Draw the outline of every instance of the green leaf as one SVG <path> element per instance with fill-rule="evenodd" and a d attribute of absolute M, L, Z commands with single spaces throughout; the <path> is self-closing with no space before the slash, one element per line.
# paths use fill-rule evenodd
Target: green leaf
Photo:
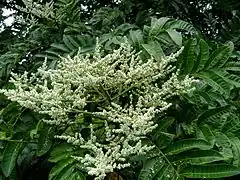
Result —
<path fill-rule="evenodd" d="M 49 127 L 49 126 L 47 127 L 43 127 L 40 132 L 40 135 L 38 139 L 38 143 L 37 154 L 38 156 L 42 156 L 44 154 L 48 152 L 52 145 L 53 133 L 53 127 Z"/>
<path fill-rule="evenodd" d="M 164 32 L 159 33 L 159 35 L 154 37 L 154 39 L 156 39 L 163 47 L 164 48 L 173 48 L 175 45 L 176 47 L 176 45 L 172 39 L 171 38 L 167 31 L 162 31 Z"/>
<path fill-rule="evenodd" d="M 152 137 L 153 141 L 155 141 L 158 146 L 158 148 L 162 149 L 163 148 L 164 148 L 173 140 L 174 136 L 173 134 L 167 133 L 166 132 L 168 127 L 172 125 L 172 124 L 175 120 L 174 118 L 170 118 L 169 117 L 159 120 L 158 121 L 158 126 L 152 133 Z"/>
<path fill-rule="evenodd" d="M 197 60 L 198 63 L 196 63 L 195 68 L 195 70 L 199 71 L 203 69 L 204 67 L 204 66 L 208 60 L 209 58 L 209 47 L 207 43 L 202 39 L 200 39 L 200 41 L 198 43 L 199 48 L 199 52 Z"/>
<path fill-rule="evenodd" d="M 229 159 L 229 161 L 233 158 L 233 154 L 231 146 L 231 142 L 229 138 L 224 133 L 220 132 L 216 132 L 215 135 L 216 139 L 216 143 L 215 143 L 217 147 L 218 147 L 220 152 L 227 162 Z"/>
<path fill-rule="evenodd" d="M 79 36 L 76 36 L 77 41 L 78 39 L 78 45 L 79 43 L 80 47 L 83 47 L 87 45 L 87 43 L 85 39 L 86 37 L 82 35 L 77 35 Z M 106 40 L 106 39 L 110 39 L 108 38 L 113 36 L 110 36 L 113 34 L 106 34 L 106 36 L 105 37 L 101 36 L 100 38 L 100 42 L 102 42 Z"/>
<path fill-rule="evenodd" d="M 207 141 L 207 143 L 208 141 L 210 145 L 213 146 L 215 142 L 215 137 L 211 130 L 207 124 L 202 124 L 204 125 L 200 125 L 197 129 L 197 135 L 198 139 L 203 139 Z"/>
<path fill-rule="evenodd" d="M 194 151 L 187 151 L 176 155 L 176 157 L 172 160 L 176 162 L 183 161 L 194 165 L 198 165 L 210 163 L 218 161 L 223 161 L 224 159 L 224 158 L 219 152 L 211 150 L 198 150 Z"/>
<path fill-rule="evenodd" d="M 130 31 L 130 37 L 134 45 L 135 46 L 139 48 L 141 47 L 141 43 L 142 45 L 144 41 L 143 40 L 143 35 L 141 30 L 137 30 L 135 31 Z"/>
<path fill-rule="evenodd" d="M 79 170 L 74 172 L 67 178 L 70 180 L 86 180 L 86 176 L 81 172 Z"/>
<path fill-rule="evenodd" d="M 136 28 L 136 26 L 128 23 L 125 23 L 121 25 L 116 28 L 115 33 L 116 34 L 122 34 L 132 29 Z"/>
<path fill-rule="evenodd" d="M 17 158 L 22 149 L 23 145 L 23 143 L 11 142 L 7 143 L 7 144 L 3 153 L 2 166 L 2 170 L 3 174 L 7 177 L 9 177 L 13 170 L 15 166 Z"/>
<path fill-rule="evenodd" d="M 152 18 L 151 21 L 151 25 L 149 29 L 149 30 L 148 36 L 151 40 L 153 36 L 157 36 L 159 33 L 163 31 L 163 27 L 166 23 L 167 22 L 171 19 L 170 18 L 164 17 L 163 17 L 159 19 L 155 18 Z"/>
<path fill-rule="evenodd" d="M 81 49 L 81 53 L 87 53 L 92 51 L 95 50 L 95 46 L 85 46 L 85 47 Z"/>
<path fill-rule="evenodd" d="M 179 20 L 174 20 L 167 22 L 164 27 L 166 29 L 173 29 L 182 30 L 193 33 L 197 33 L 196 29 L 189 23 L 185 21 Z"/>
<path fill-rule="evenodd" d="M 194 66 L 195 60 L 196 62 L 195 51 L 195 47 L 197 44 L 197 40 L 195 39 L 190 39 L 184 47 L 184 49 L 182 55 L 182 59 L 181 66 L 180 68 L 182 73 L 185 74 L 190 74 Z"/>
<path fill-rule="evenodd" d="M 166 153 L 168 155 L 172 155 L 176 154 L 193 149 L 207 150 L 212 148 L 212 147 L 207 141 L 199 139 L 185 139 L 173 143 L 168 146 L 168 147 L 164 149 L 164 153 Z"/>
<path fill-rule="evenodd" d="M 240 168 L 240 142 L 239 138 L 234 136 L 233 134 L 231 137 L 229 137 L 232 147 L 233 159 L 233 160 L 232 164 L 237 167 Z"/>
<path fill-rule="evenodd" d="M 75 49 L 74 45 L 72 44 L 68 37 L 70 36 L 64 35 L 63 37 L 63 41 L 66 46 L 70 51 L 70 52 Z"/>
<path fill-rule="evenodd" d="M 167 32 L 168 34 L 171 38 L 174 43 L 180 47 L 182 46 L 182 35 L 180 33 L 173 29 L 168 29 Z"/>
<path fill-rule="evenodd" d="M 221 67 L 226 64 L 226 63 L 231 55 L 234 48 L 234 46 L 232 42 L 230 42 L 225 45 L 221 47 L 220 47 L 214 51 L 211 55 L 209 59 L 206 63 L 204 67 L 204 69 L 210 69 L 217 66 L 220 67 Z"/>
<path fill-rule="evenodd" d="M 58 52 L 51 50 L 47 50 L 45 51 L 48 55 L 52 56 L 56 56 L 56 58 L 59 58 L 59 52 Z"/>
<path fill-rule="evenodd" d="M 223 68 L 225 70 L 229 71 L 240 72 L 240 62 L 236 62 L 235 61 L 231 62 L 227 62 Z"/>
<path fill-rule="evenodd" d="M 238 114 L 235 112 L 228 112 L 230 113 L 225 115 L 229 115 L 225 117 L 227 118 L 226 122 L 222 127 L 221 132 L 224 132 L 226 134 L 233 133 L 239 130 L 240 130 L 240 121 L 239 114 Z"/>
<path fill-rule="evenodd" d="M 99 37 L 99 44 L 103 44 L 110 39 L 114 38 L 113 37 L 113 33 L 106 33 L 108 34 L 103 34 L 103 35 Z M 80 43 L 82 47 L 85 43 L 84 39 L 80 36 L 79 38 L 78 36 L 78 40 Z"/>
<path fill-rule="evenodd" d="M 69 41 L 75 48 L 79 48 L 80 46 L 77 41 L 75 41 L 73 37 L 69 35 L 67 37 Z"/>
<path fill-rule="evenodd" d="M 225 97 L 229 96 L 230 91 L 230 87 L 231 87 L 229 83 L 227 82 L 222 78 L 215 73 L 214 73 L 210 71 L 206 72 L 204 72 L 200 74 L 194 75 L 204 80 L 204 82 L 213 88 L 214 90 L 219 92 L 220 94 L 225 96 Z"/>
<path fill-rule="evenodd" d="M 9 126 L 9 128 L 15 126 L 13 125 L 17 124 L 18 120 L 20 120 L 20 118 L 23 112 L 24 112 L 24 108 L 20 107 L 20 105 L 19 104 L 15 102 L 13 102 L 9 103 L 1 112 L 0 110 L 0 116 L 3 120 L 7 120 L 6 121 Z"/>
<path fill-rule="evenodd" d="M 158 173 L 155 178 L 155 180 L 168 180 L 170 176 L 169 174 L 171 173 L 169 171 L 170 165 L 165 165 L 165 167 L 164 165 L 162 169 L 161 167 L 161 169 Z"/>
<path fill-rule="evenodd" d="M 55 180 L 65 180 L 69 178 L 70 179 L 69 177 L 72 175 L 73 175 L 73 173 L 75 170 L 75 166 L 71 164 L 67 165 L 69 166 L 64 167 L 54 179 Z M 81 180 L 83 179 L 78 179 Z"/>
<path fill-rule="evenodd" d="M 148 159 L 149 160 L 145 161 L 144 166 L 141 170 L 138 177 L 138 180 L 152 180 L 163 166 L 165 164 L 161 157 L 154 157 L 156 158 Z"/>
<path fill-rule="evenodd" d="M 52 150 L 50 156 L 49 161 L 52 162 L 57 162 L 61 160 L 69 158 L 74 153 L 73 148 L 70 144 L 64 143 L 65 144 L 61 144 Z"/>
<path fill-rule="evenodd" d="M 188 178 L 219 178 L 228 177 L 240 174 L 240 170 L 237 167 L 229 165 L 213 164 L 215 165 L 204 165 L 206 166 L 200 165 L 194 165 L 188 166 L 182 169 L 180 173 L 182 175 Z"/>
<path fill-rule="evenodd" d="M 167 164 L 165 164 L 158 173 L 155 177 L 154 180 L 171 180 L 169 179 L 174 180 L 183 180 L 182 177 L 180 177 L 178 173 L 175 172 L 177 172 L 174 168 L 173 170 L 173 165 Z"/>
<path fill-rule="evenodd" d="M 212 69 L 214 70 L 210 70 L 213 72 L 218 75 L 218 76 L 226 81 L 226 83 L 232 84 L 233 86 L 240 87 L 240 77 L 237 75 L 232 74 L 224 70 L 216 69 Z"/>
<path fill-rule="evenodd" d="M 224 106 L 211 109 L 208 110 L 203 112 L 204 113 L 200 114 L 198 118 L 197 117 L 198 124 L 209 122 L 208 119 L 212 119 L 210 120 L 212 121 L 216 119 L 218 121 L 219 119 L 215 117 L 219 117 L 217 116 L 220 115 L 224 113 L 228 110 L 229 110 L 229 105 L 226 106 Z"/>
<path fill-rule="evenodd" d="M 169 133 L 163 132 L 161 132 L 154 137 L 154 138 L 156 142 L 156 145 L 161 149 L 165 148 L 167 146 L 171 143 L 175 136 L 175 135 Z"/>
<path fill-rule="evenodd" d="M 124 41 L 124 37 L 120 36 L 115 36 L 112 38 L 112 42 L 117 45 L 122 45 L 120 44 L 124 43 L 125 39 Z"/>
<path fill-rule="evenodd" d="M 55 60 L 56 58 L 56 56 L 53 56 L 45 54 L 39 54 L 41 53 L 37 54 L 33 57 L 42 58 L 44 58 L 45 60 L 46 56 L 48 60 Z"/>
<path fill-rule="evenodd" d="M 69 53 L 70 51 L 67 47 L 62 44 L 58 44 L 55 43 L 51 44 L 51 46 L 52 47 L 59 51 L 60 50 L 64 52 Z"/>
<path fill-rule="evenodd" d="M 165 55 L 162 49 L 160 44 L 159 43 L 155 41 L 152 41 L 147 44 L 142 44 L 143 48 L 152 56 L 158 61 L 161 61 L 161 58 L 164 57 L 165 57 Z"/>
<path fill-rule="evenodd" d="M 231 84 L 234 86 L 239 87 L 240 87 L 240 80 L 239 76 L 234 75 L 229 73 L 226 71 L 218 69 L 214 69 L 210 71 L 213 75 L 214 74 L 220 78 L 218 79 L 220 79 L 227 85 L 225 86 L 229 86 L 228 89 L 232 88 L 231 87 L 230 83 Z"/>
<path fill-rule="evenodd" d="M 73 166 L 74 159 L 72 158 L 67 158 L 69 159 L 65 159 L 56 164 L 51 170 L 49 176 L 49 180 L 51 180 L 56 177 L 58 176 L 60 179 L 63 175 L 64 177 L 64 174 L 68 172 L 69 168 L 74 167 L 75 169 L 75 166 Z"/>
<path fill-rule="evenodd" d="M 157 121 L 158 125 L 156 129 L 156 135 L 160 132 L 168 131 L 166 130 L 174 123 L 175 119 L 176 118 L 167 117 L 166 118 L 160 119 Z"/>

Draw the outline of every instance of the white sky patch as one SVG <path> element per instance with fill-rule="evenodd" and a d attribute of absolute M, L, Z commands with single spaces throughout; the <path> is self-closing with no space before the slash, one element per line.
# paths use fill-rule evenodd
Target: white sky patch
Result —
<path fill-rule="evenodd" d="M 81 4 L 81 9 L 85 11 L 89 10 L 88 9 L 87 6 L 85 6 Z"/>
<path fill-rule="evenodd" d="M 123 1 L 121 0 L 114 0 L 114 2 L 117 4 L 119 4 Z"/>
<path fill-rule="evenodd" d="M 11 16 L 12 13 L 13 15 L 14 11 L 7 9 L 3 9 L 3 16 L 6 16 L 4 17 L 9 16 L 5 21 L 4 19 L 4 24 L 7 26 L 11 26 L 14 21 L 15 17 L 14 19 L 14 15 Z"/>
<path fill-rule="evenodd" d="M 11 26 L 13 23 L 15 19 L 14 15 L 12 15 L 15 11 L 3 8 L 3 14 L 2 15 L 6 17 L 9 17 L 3 21 L 3 24 L 0 24 L 0 34 L 4 29 L 4 25 L 7 26 Z"/>
<path fill-rule="evenodd" d="M 13 13 L 13 11 L 8 9 L 3 8 L 5 9 L 3 9 L 3 14 L 1 15 L 6 16 L 7 16 Z"/>

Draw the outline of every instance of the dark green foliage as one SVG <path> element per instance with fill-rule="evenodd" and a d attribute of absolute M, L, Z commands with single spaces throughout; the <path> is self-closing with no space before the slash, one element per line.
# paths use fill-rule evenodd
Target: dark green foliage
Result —
<path fill-rule="evenodd" d="M 232 42 L 221 45 L 215 49 L 211 48 L 204 40 L 191 39 L 186 42 L 185 48 L 179 61 L 179 64 L 182 74 L 191 74 L 196 77 L 202 79 L 205 84 L 203 84 L 200 86 L 210 89 L 206 86 L 210 86 L 213 90 L 222 95 L 226 98 L 234 87 L 239 87 L 239 77 L 234 73 L 237 71 L 235 67 L 238 62 L 231 62 L 230 57 L 233 51 L 234 47 Z M 212 49 L 212 51 L 209 50 Z"/>
<path fill-rule="evenodd" d="M 86 178 L 85 173 L 82 173 L 81 171 L 81 167 L 79 167 L 78 163 L 71 158 L 76 152 L 73 148 L 73 147 L 67 144 L 61 144 L 54 149 L 52 150 L 49 161 L 56 163 L 56 164 L 52 169 L 49 175 L 49 179 L 52 180 L 52 179 L 57 180 L 63 180 L 70 177 L 73 179 L 85 180 Z M 84 151 L 81 152 L 81 150 L 77 152 L 79 156 L 79 153 L 84 153 Z"/>
<path fill-rule="evenodd" d="M 2 169 L 2 171 L 5 176 L 8 177 L 10 176 L 12 172 L 15 167 L 16 161 L 18 156 L 22 149 L 23 145 L 24 144 L 20 141 L 18 142 L 11 142 L 7 143 L 7 144 L 3 153 L 2 164 L 1 163 Z"/>
<path fill-rule="evenodd" d="M 239 169 L 233 166 L 229 165 L 218 165 L 214 164 L 212 165 L 202 166 L 198 166 L 192 165 L 184 168 L 181 172 L 182 175 L 189 178 L 216 178 L 227 177 L 236 175 L 240 174 Z"/>

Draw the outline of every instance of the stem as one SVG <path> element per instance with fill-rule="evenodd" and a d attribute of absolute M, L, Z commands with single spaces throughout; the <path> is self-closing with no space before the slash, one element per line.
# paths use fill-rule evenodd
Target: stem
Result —
<path fill-rule="evenodd" d="M 106 101 L 106 99 L 102 99 L 98 101 L 86 101 L 86 103 L 95 103 L 96 104 L 101 103 L 105 101 Z"/>
<path fill-rule="evenodd" d="M 74 109 L 74 112 L 83 113 L 81 114 L 89 115 L 93 117 L 105 120 L 108 119 L 102 116 L 98 116 L 94 114 L 91 112 L 83 111 Z"/>
<path fill-rule="evenodd" d="M 122 91 L 123 87 L 122 83 L 119 89 L 117 97 L 118 96 L 118 98 L 115 100 L 118 101 L 119 101 L 119 97 L 122 96 L 120 95 Z"/>
<path fill-rule="evenodd" d="M 112 100 L 113 100 L 119 97 L 124 94 L 128 91 L 132 89 L 134 86 L 132 86 L 127 89 L 123 91 L 116 96 L 111 99 Z"/>
<path fill-rule="evenodd" d="M 33 141 L 28 141 L 18 140 L 4 139 L 0 139 L 0 141 L 14 142 L 21 143 L 36 143 Z"/>
<path fill-rule="evenodd" d="M 97 88 L 93 87 L 97 92 L 98 93 L 104 98 L 106 97 L 101 93 L 103 92 L 100 92 Z"/>
<path fill-rule="evenodd" d="M 155 146 L 160 153 L 161 155 L 171 167 L 175 172 L 178 177 L 180 177 L 180 175 L 177 170 L 176 170 L 172 164 L 161 150 L 155 145 Z M 149 140 L 152 142 L 150 139 Z"/>
<path fill-rule="evenodd" d="M 109 103 L 110 105 L 111 103 L 111 98 L 109 94 L 104 88 L 101 83 L 100 86 L 100 87 L 102 91 L 103 91 L 106 96 Z"/>
<path fill-rule="evenodd" d="M 21 112 L 18 116 L 13 124 L 13 128 L 14 127 L 22 114 L 27 108 L 21 108 Z"/>
<path fill-rule="evenodd" d="M 131 86 L 117 95 L 117 96 L 114 97 L 110 100 L 113 100 L 119 97 L 127 92 L 133 88 L 136 87 L 137 84 L 135 84 Z M 144 84 L 145 79 L 141 79 L 143 80 L 139 81 L 140 86 L 143 82 Z M 121 88 L 122 88 L 122 87 L 121 86 Z"/>

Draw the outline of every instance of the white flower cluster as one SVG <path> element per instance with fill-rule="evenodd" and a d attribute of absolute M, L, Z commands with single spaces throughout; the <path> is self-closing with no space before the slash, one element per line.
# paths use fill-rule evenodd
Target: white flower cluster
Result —
<path fill-rule="evenodd" d="M 0 92 L 5 94 L 11 101 L 16 101 L 21 105 L 43 114 L 48 114 L 52 119 L 45 122 L 58 125 L 64 125 L 67 123 L 74 123 L 74 119 L 69 118 L 69 113 L 75 113 L 78 117 L 86 113 L 92 115 L 93 118 L 100 117 L 104 119 L 104 141 L 100 141 L 93 124 L 90 126 L 91 131 L 89 139 L 84 139 L 80 132 L 75 132 L 75 137 L 64 134 L 55 137 L 65 140 L 70 143 L 81 148 L 88 149 L 91 153 L 87 154 L 83 157 L 74 156 L 73 158 L 80 161 L 86 168 L 89 175 L 95 175 L 97 180 L 104 179 L 107 173 L 130 166 L 127 160 L 131 156 L 138 154 L 144 154 L 154 147 L 147 145 L 141 141 L 157 126 L 153 119 L 157 113 L 161 113 L 171 106 L 169 99 L 172 97 L 193 90 L 192 85 L 196 80 L 187 76 L 182 80 L 178 80 L 178 71 L 171 65 L 182 50 L 167 57 L 163 57 L 160 61 L 156 61 L 153 57 L 144 62 L 140 59 L 139 54 L 134 51 L 128 43 L 123 43 L 120 48 L 105 56 L 101 54 L 101 49 L 98 45 L 93 55 L 85 55 L 79 54 L 73 58 L 70 57 L 62 58 L 58 65 L 57 69 L 47 69 L 46 63 L 34 74 L 29 77 L 27 73 L 20 75 L 13 74 L 12 82 L 16 88 L 11 90 L 0 90 Z M 96 112 L 89 112 L 83 109 L 87 106 L 85 105 L 93 103 L 98 105 Z"/>

